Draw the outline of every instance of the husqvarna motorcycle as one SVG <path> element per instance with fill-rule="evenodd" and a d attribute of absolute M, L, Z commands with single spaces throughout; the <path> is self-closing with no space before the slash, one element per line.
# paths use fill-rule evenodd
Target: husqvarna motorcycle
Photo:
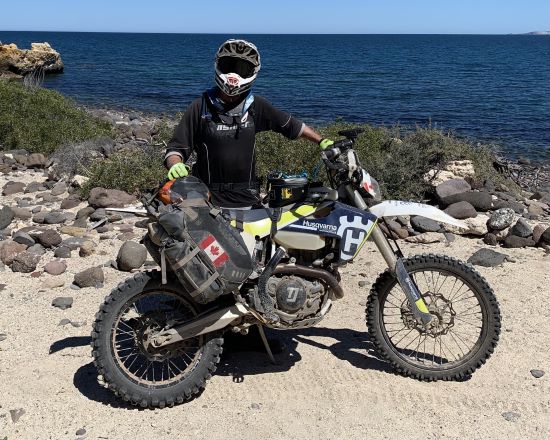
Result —
<path fill-rule="evenodd" d="M 424 254 L 405 258 L 396 242 L 379 227 L 386 217 L 417 215 L 458 226 L 463 224 L 434 207 L 411 202 L 381 201 L 378 183 L 362 167 L 353 145 L 361 129 L 339 132 L 344 138 L 321 153 L 330 182 L 329 188 L 315 183 L 302 176 L 272 175 L 268 181 L 268 208 L 226 214 L 231 231 L 218 235 L 208 233 L 209 225 L 221 225 L 220 212 L 191 198 L 172 197 L 169 186 L 143 203 L 151 220 L 147 240 L 157 244 L 148 248 L 162 270 L 137 273 L 114 289 L 101 306 L 93 326 L 92 343 L 95 364 L 106 385 L 124 400 L 145 407 L 162 407 L 184 402 L 197 395 L 214 372 L 220 359 L 225 331 L 246 333 L 251 326 L 258 326 L 269 355 L 273 358 L 263 332 L 263 326 L 282 330 L 309 327 L 319 323 L 329 311 L 333 303 L 344 296 L 344 287 L 340 282 L 339 267 L 352 263 L 367 240 L 372 240 L 389 267 L 378 277 L 370 291 L 366 308 L 366 320 L 369 334 L 380 355 L 402 374 L 423 380 L 450 380 L 468 377 L 490 357 L 498 341 L 500 330 L 500 311 L 495 295 L 485 279 L 469 265 L 446 255 Z M 231 247 L 245 249 L 233 259 Z M 174 221 L 174 216 L 185 211 L 184 221 Z M 208 214 L 203 221 L 200 212 L 205 207 Z M 229 265 L 232 260 L 246 262 Z"/>

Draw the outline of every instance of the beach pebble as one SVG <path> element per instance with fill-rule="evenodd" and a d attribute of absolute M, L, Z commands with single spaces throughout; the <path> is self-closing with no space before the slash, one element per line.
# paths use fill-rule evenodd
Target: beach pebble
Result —
<path fill-rule="evenodd" d="M 3 206 L 0 210 L 0 230 L 7 228 L 11 223 L 14 219 L 15 215 L 14 211 L 8 206 Z"/>
<path fill-rule="evenodd" d="M 486 267 L 494 267 L 503 264 L 506 260 L 506 255 L 492 250 L 483 248 L 477 251 L 469 258 L 468 258 L 467 262 L 471 264 Z"/>
<path fill-rule="evenodd" d="M 52 306 L 55 307 L 65 310 L 72 307 L 73 302 L 73 298 L 71 297 L 56 297 L 52 302 Z"/>
<path fill-rule="evenodd" d="M 453 217 L 457 219 L 475 218 L 478 214 L 474 207 L 470 203 L 465 201 L 454 203 L 448 206 L 444 211 L 444 212 Z"/>
<path fill-rule="evenodd" d="M 104 282 L 104 273 L 102 267 L 92 267 L 76 274 L 75 274 L 73 283 L 80 288 L 90 287 L 94 287 Z"/>
<path fill-rule="evenodd" d="M 57 276 L 65 272 L 67 268 L 67 264 L 63 261 L 59 260 L 55 260 L 48 263 L 44 266 L 44 271 L 51 275 Z"/>
<path fill-rule="evenodd" d="M 411 226 L 417 231 L 422 232 L 436 232 L 441 229 L 441 225 L 434 220 L 420 216 L 415 216 L 410 219 Z"/>
<path fill-rule="evenodd" d="M 512 235 L 518 236 L 519 237 L 526 238 L 532 235 L 533 234 L 533 230 L 529 224 L 528 224 L 524 218 L 519 218 L 515 225 L 511 228 L 510 233 Z"/>
<path fill-rule="evenodd" d="M 50 229 L 45 231 L 42 233 L 36 236 L 37 241 L 46 248 L 52 248 L 57 246 L 63 241 L 59 233 L 55 231 Z"/>
<path fill-rule="evenodd" d="M 9 410 L 10 416 L 13 423 L 17 423 L 20 419 L 26 412 L 23 408 L 19 408 L 15 409 Z"/>
<path fill-rule="evenodd" d="M 531 373 L 533 377 L 538 378 L 540 378 L 544 376 L 545 372 L 542 370 L 537 369 L 533 369 L 529 371 Z"/>
<path fill-rule="evenodd" d="M 70 258 L 71 256 L 71 250 L 69 247 L 65 246 L 61 246 L 55 250 L 54 255 L 55 257 L 60 258 Z"/>
<path fill-rule="evenodd" d="M 511 422 L 515 422 L 519 420 L 521 416 L 519 413 L 511 411 L 509 411 L 501 414 L 504 419 Z"/>

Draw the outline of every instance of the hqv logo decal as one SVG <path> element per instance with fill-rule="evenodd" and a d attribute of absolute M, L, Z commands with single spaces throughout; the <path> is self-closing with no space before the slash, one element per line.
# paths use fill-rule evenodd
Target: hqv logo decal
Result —
<path fill-rule="evenodd" d="M 367 236 L 373 225 L 372 221 L 368 220 L 366 225 L 363 222 L 363 216 L 353 216 L 353 220 L 349 221 L 349 216 L 343 216 L 339 218 L 340 225 L 338 228 L 337 233 L 341 238 L 341 259 L 346 261 L 352 259 Z"/>

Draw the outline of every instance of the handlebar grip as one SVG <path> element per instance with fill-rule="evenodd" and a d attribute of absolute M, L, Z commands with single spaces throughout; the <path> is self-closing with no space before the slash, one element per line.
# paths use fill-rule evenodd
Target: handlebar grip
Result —
<path fill-rule="evenodd" d="M 336 148 L 341 150 L 344 151 L 352 147 L 353 147 L 353 141 L 349 139 L 343 139 L 345 140 L 340 140 L 333 143 L 332 148 Z"/>

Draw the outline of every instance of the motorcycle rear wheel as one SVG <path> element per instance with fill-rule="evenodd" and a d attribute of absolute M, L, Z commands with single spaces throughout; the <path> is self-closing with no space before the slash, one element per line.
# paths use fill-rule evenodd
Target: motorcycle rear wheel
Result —
<path fill-rule="evenodd" d="M 194 318 L 200 311 L 200 306 L 194 303 L 182 293 L 181 285 L 175 280 L 169 280 L 168 284 L 162 285 L 159 272 L 153 271 L 145 273 L 139 273 L 123 282 L 106 297 L 97 314 L 93 325 L 92 338 L 92 353 L 95 365 L 109 389 L 126 401 L 132 404 L 150 408 L 170 406 L 188 401 L 200 393 L 216 369 L 222 350 L 223 338 L 218 335 L 210 334 L 203 335 L 156 350 L 148 341 L 148 335 L 168 325 L 170 320 L 185 320 Z"/>
<path fill-rule="evenodd" d="M 423 327 L 415 318 L 403 291 L 389 269 L 379 276 L 369 294 L 366 310 L 366 319 L 370 336 L 377 350 L 384 359 L 390 362 L 398 373 L 421 380 L 459 380 L 469 376 L 491 356 L 499 339 L 501 320 L 498 302 L 489 284 L 473 267 L 448 256 L 429 254 L 423 254 L 404 260 L 405 267 L 419 289 L 433 318 L 429 329 Z"/>

